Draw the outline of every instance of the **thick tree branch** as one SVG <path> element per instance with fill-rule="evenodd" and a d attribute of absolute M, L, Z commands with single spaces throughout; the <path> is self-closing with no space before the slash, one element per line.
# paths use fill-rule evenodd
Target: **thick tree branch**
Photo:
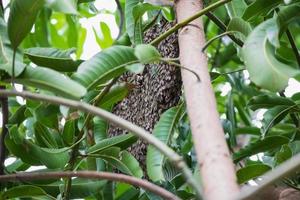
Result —
<path fill-rule="evenodd" d="M 121 182 L 126 183 L 138 187 L 140 187 L 153 193 L 165 199 L 172 200 L 179 200 L 179 198 L 165 189 L 158 186 L 146 180 L 136 178 L 128 175 L 120 174 L 105 172 L 83 171 L 77 172 L 44 172 L 34 173 L 34 172 L 14 174 L 10 175 L 6 175 L 0 176 L 0 182 L 17 181 L 29 181 L 38 180 L 66 178 L 70 178 L 74 177 L 92 179 L 101 179 Z"/>
<path fill-rule="evenodd" d="M 184 70 L 181 70 L 187 105 L 187 109 L 190 120 L 193 138 L 200 169 L 204 190 L 204 198 L 210 200 L 222 199 L 223 200 L 231 200 L 240 191 L 236 182 L 235 169 L 227 145 L 217 110 L 216 102 L 209 75 L 206 56 L 201 50 L 205 43 L 205 34 L 204 36 L 202 21 L 199 19 L 191 22 L 191 26 L 184 27 L 179 33 L 180 63 L 184 66 L 188 66 L 200 76 L 201 82 L 197 81 L 196 77 L 192 76 Z M 200 13 L 204 10 L 202 1 L 196 0 L 177 0 L 176 11 L 179 25 L 191 16 L 195 16 L 195 13 Z"/>
<path fill-rule="evenodd" d="M 0 138 L 0 175 L 4 174 L 4 168 L 5 168 L 4 164 L 6 157 L 6 149 L 4 141 L 6 136 L 8 132 L 8 130 L 6 126 L 8 122 L 9 115 L 8 104 L 8 98 L 6 97 L 2 97 L 0 98 L 2 110 L 2 130 Z M 5 89 L 5 86 L 0 86 L 0 89 Z"/>
<path fill-rule="evenodd" d="M 260 181 L 258 186 L 246 186 L 242 188 L 240 195 L 239 194 L 237 198 L 234 199 L 239 200 L 248 200 L 259 199 L 264 193 L 267 188 L 272 185 L 277 181 L 285 177 L 286 177 L 294 172 L 298 171 L 300 167 L 300 154 L 297 154 L 297 155 L 288 160 L 273 170 L 267 173 L 262 177 L 262 181 L 261 182 Z"/>
<path fill-rule="evenodd" d="M 199 186 L 195 181 L 191 172 L 181 156 L 180 156 L 165 144 L 139 126 L 133 124 L 128 121 L 121 118 L 111 113 L 104 110 L 88 104 L 83 102 L 71 100 L 64 98 L 54 96 L 38 94 L 29 92 L 20 92 L 14 91 L 0 90 L 0 97 L 13 96 L 20 96 L 24 98 L 47 102 L 54 104 L 62 105 L 77 109 L 100 117 L 119 127 L 124 129 L 134 134 L 140 138 L 144 140 L 155 147 L 171 161 L 174 165 L 176 167 L 180 170 L 185 178 L 187 183 L 197 192 L 198 198 L 201 198 L 201 192 Z"/>

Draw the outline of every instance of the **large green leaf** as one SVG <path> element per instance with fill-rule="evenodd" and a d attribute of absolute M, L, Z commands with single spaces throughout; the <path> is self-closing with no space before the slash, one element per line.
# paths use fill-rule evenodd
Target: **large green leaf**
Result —
<path fill-rule="evenodd" d="M 142 32 L 142 21 L 141 19 L 135 20 L 133 15 L 133 11 L 134 7 L 138 5 L 140 2 L 140 0 L 127 0 L 125 4 L 125 18 L 126 30 L 132 43 L 135 44 L 139 44 L 143 43 Z"/>
<path fill-rule="evenodd" d="M 234 162 L 238 162 L 243 159 L 250 156 L 254 155 L 258 153 L 268 151 L 281 146 L 288 143 L 289 141 L 290 140 L 286 137 L 280 136 L 269 136 L 262 139 L 258 140 L 248 145 L 237 152 L 236 151 L 233 155 L 233 158 Z"/>
<path fill-rule="evenodd" d="M 248 103 L 248 107 L 252 110 L 255 110 L 263 108 L 272 108 L 276 106 L 282 105 L 283 106 L 294 106 L 295 104 L 293 101 L 287 98 L 282 97 L 274 95 L 266 95 L 268 94 L 264 95 L 256 96 L 250 99 Z"/>
<path fill-rule="evenodd" d="M 126 66 L 134 63 L 138 61 L 134 54 L 134 49 L 130 47 L 120 46 L 114 46 L 104 50 L 94 56 L 90 59 L 82 63 L 73 77 L 89 89 L 91 89 L 102 83 L 104 83 L 112 78 L 122 74 L 122 73 L 126 71 Z"/>
<path fill-rule="evenodd" d="M 11 8 L 9 17 L 8 22 L 8 35 L 11 42 L 13 48 L 16 49 L 22 41 L 31 30 L 39 11 L 43 6 L 44 4 L 44 0 L 15 0 L 11 2 Z"/>
<path fill-rule="evenodd" d="M 274 48 L 268 39 L 268 33 L 277 31 L 277 27 L 276 23 L 274 19 L 270 19 L 262 23 L 253 30 L 247 39 L 245 43 L 242 51 L 242 55 L 247 69 L 250 75 L 250 79 L 256 84 L 261 87 L 275 92 L 283 90 L 287 86 L 289 78 L 299 75 L 299 70 L 291 67 L 277 60 L 274 54 Z"/>
<path fill-rule="evenodd" d="M 170 109 L 163 113 L 159 121 L 155 126 L 153 131 L 153 135 L 158 139 L 167 145 L 170 144 L 174 130 L 175 127 L 179 119 L 182 109 L 182 105 L 177 107 L 170 108 Z M 147 151 L 146 160 L 147 172 L 150 179 L 154 181 L 158 181 L 165 180 L 163 173 L 163 167 L 165 159 L 164 155 L 159 152 L 156 148 L 150 145 L 149 144 Z"/>
<path fill-rule="evenodd" d="M 34 63 L 39 66 L 53 69 L 57 71 L 67 72 L 71 72 L 76 71 L 78 67 L 83 61 L 79 60 L 72 60 L 71 55 L 75 53 L 77 49 L 73 48 L 66 50 L 62 50 L 54 48 L 46 48 L 36 47 L 34 48 L 30 48 L 25 50 L 24 54 Z"/>
<path fill-rule="evenodd" d="M 243 41 L 244 41 L 247 36 L 249 35 L 252 30 L 251 25 L 247 22 L 240 18 L 235 17 L 231 19 L 227 27 L 227 31 L 236 31 L 240 33 L 235 33 L 236 36 Z"/>
<path fill-rule="evenodd" d="M 101 141 L 95 145 L 89 148 L 87 152 L 90 154 L 96 153 L 100 152 L 104 150 L 115 146 L 121 148 L 121 149 L 125 149 L 132 145 L 137 139 L 137 137 L 132 134 L 124 134 L 122 135 L 121 135 L 105 139 Z"/>
<path fill-rule="evenodd" d="M 38 122 L 37 121 L 34 125 L 34 133 L 36 141 L 39 145 L 39 146 L 49 148 L 58 148 L 58 145 L 52 132 L 46 127 L 42 124 Z"/>
<path fill-rule="evenodd" d="M 271 168 L 271 167 L 267 165 L 263 164 L 253 164 L 255 165 L 250 165 L 240 169 L 237 172 L 238 183 L 241 184 L 258 177 L 262 175 L 266 172 L 272 169 Z"/>
<path fill-rule="evenodd" d="M 45 0 L 46 2 L 46 6 L 47 6 L 55 11 L 64 13 L 69 14 L 78 14 L 77 10 L 77 6 L 76 2 L 78 1 L 74 0 L 69 0 L 65 1 L 57 0 Z"/>
<path fill-rule="evenodd" d="M 25 85 L 34 87 L 47 90 L 52 92 L 58 95 L 71 98 L 78 99 L 85 95 L 86 91 L 86 90 L 83 86 L 60 73 L 50 69 L 41 67 L 36 67 L 34 68 L 30 66 L 27 66 L 23 73 L 15 80 L 18 83 L 24 84 Z"/>
<path fill-rule="evenodd" d="M 252 3 L 252 4 L 248 6 L 243 15 L 243 19 L 247 20 L 247 21 L 251 20 L 256 17 L 260 16 L 264 16 L 266 15 L 273 9 L 283 1 L 281 0 L 256 0 L 256 1 Z"/>
<path fill-rule="evenodd" d="M 300 14 L 299 9 L 300 11 L 300 6 L 299 4 L 295 4 L 290 6 L 285 7 L 278 12 L 277 21 L 279 28 L 279 35 L 282 35 L 287 28 L 290 23 L 294 21 L 295 21 L 300 18 Z"/>
<path fill-rule="evenodd" d="M 232 0 L 232 1 L 226 4 L 225 5 L 227 11 L 229 16 L 230 16 L 231 19 L 236 17 L 240 17 L 242 16 L 244 12 L 247 7 L 247 5 L 244 0 Z"/>
<path fill-rule="evenodd" d="M 42 189 L 36 186 L 28 185 L 20 185 L 22 186 L 17 186 L 9 189 L 0 195 L 1 200 L 2 199 L 6 199 L 23 198 L 27 198 L 38 197 L 46 200 L 47 199 L 54 199 L 56 198 L 52 197 L 49 195 Z"/>

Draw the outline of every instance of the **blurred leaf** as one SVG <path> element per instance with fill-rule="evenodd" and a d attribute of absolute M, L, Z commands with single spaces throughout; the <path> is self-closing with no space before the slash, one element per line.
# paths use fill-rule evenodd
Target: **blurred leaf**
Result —
<path fill-rule="evenodd" d="M 23 73 L 15 80 L 18 83 L 50 91 L 58 95 L 64 96 L 69 98 L 78 99 L 83 96 L 86 92 L 86 90 L 83 86 L 67 77 L 60 73 L 50 69 L 41 67 L 36 67 L 34 68 L 30 66 L 27 66 Z"/>
<path fill-rule="evenodd" d="M 270 19 L 262 23 L 254 29 L 248 37 L 244 45 L 242 53 L 243 58 L 245 62 L 246 67 L 249 72 L 251 80 L 256 84 L 261 87 L 275 92 L 283 90 L 287 86 L 289 78 L 291 78 L 299 74 L 299 70 L 293 68 L 277 60 L 274 55 L 274 48 L 271 44 L 267 37 L 267 32 L 271 29 L 276 28 L 276 24 L 274 20 Z"/>
<path fill-rule="evenodd" d="M 293 5 L 287 6 L 280 10 L 278 13 L 277 19 L 277 23 L 279 28 L 279 35 L 281 36 L 288 27 L 289 24 L 295 21 L 300 18 L 300 14 L 299 9 L 300 11 L 300 6 L 299 4 L 295 4 Z"/>
<path fill-rule="evenodd" d="M 283 145 L 280 150 L 281 151 L 278 151 L 275 155 L 274 160 L 275 158 L 274 162 L 275 160 L 275 165 L 278 165 L 289 159 L 293 156 L 293 153 L 291 149 L 288 145 Z"/>
<path fill-rule="evenodd" d="M 236 31 L 240 33 L 235 33 L 236 36 L 243 41 L 245 41 L 245 40 L 252 30 L 251 25 L 247 22 L 242 19 L 243 18 L 237 18 L 235 17 L 231 19 L 227 27 L 227 31 Z"/>
<path fill-rule="evenodd" d="M 75 53 L 76 49 L 74 48 L 66 50 L 61 50 L 54 48 L 44 48 L 36 47 L 34 48 L 30 48 L 25 50 L 24 54 L 34 63 L 39 66 L 44 67 L 46 67 L 57 71 L 66 72 L 71 72 L 76 71 L 78 67 L 82 62 L 81 60 L 72 60 L 71 55 Z"/>
<path fill-rule="evenodd" d="M 18 186 L 11 188 L 4 192 L 0 195 L 1 199 L 6 199 L 23 198 L 27 198 L 38 197 L 46 200 L 47 199 L 54 199 L 56 198 L 52 197 L 45 192 L 45 191 L 40 188 L 36 186 L 28 185 L 20 185 L 22 186 Z"/>
<path fill-rule="evenodd" d="M 182 106 L 181 106 L 170 108 L 161 115 L 160 119 L 155 126 L 153 131 L 153 135 L 158 139 L 164 143 L 168 145 L 170 144 L 174 130 L 175 127 L 178 122 L 180 116 L 182 111 Z M 152 181 L 158 181 L 165 180 L 163 173 L 163 167 L 165 159 L 164 155 L 163 155 L 154 147 L 150 145 L 149 145 L 147 149 L 146 162 L 147 169 L 147 173 L 149 177 Z"/>
<path fill-rule="evenodd" d="M 117 103 L 121 101 L 129 94 L 130 88 L 127 84 L 120 84 L 112 87 L 108 93 L 102 98 L 98 104 L 101 108 L 107 109 L 112 107 L 113 106 Z"/>
<path fill-rule="evenodd" d="M 141 19 L 137 20 L 134 19 L 133 12 L 134 7 L 138 5 L 140 2 L 140 0 L 127 0 L 125 4 L 125 18 L 126 30 L 132 43 L 135 44 L 141 44 L 143 43 L 142 30 L 142 21 Z"/>
<path fill-rule="evenodd" d="M 244 13 L 242 17 L 244 20 L 249 21 L 256 17 L 260 16 L 264 16 L 268 14 L 268 13 L 282 2 L 282 0 L 256 0 L 256 1 L 252 3 L 252 4 L 248 6 Z"/>
<path fill-rule="evenodd" d="M 90 90 L 100 84 L 102 84 L 111 79 L 120 75 L 126 71 L 125 67 L 138 61 L 134 54 L 134 49 L 129 47 L 121 46 L 114 46 L 104 50 L 94 56 L 90 59 L 82 63 L 73 77 Z"/>
<path fill-rule="evenodd" d="M 143 72 L 145 67 L 144 64 L 138 63 L 134 64 L 133 64 L 126 66 L 126 69 L 131 72 L 137 74 L 139 74 Z"/>
<path fill-rule="evenodd" d="M 263 164 L 255 164 L 253 165 L 249 165 L 245 167 L 238 170 L 237 173 L 238 183 L 241 184 L 245 183 L 264 174 L 266 172 L 272 169 L 271 168 L 271 167 L 267 165 Z"/>
<path fill-rule="evenodd" d="M 104 150 L 115 146 L 121 148 L 122 150 L 127 148 L 137 141 L 137 137 L 131 134 L 124 134 L 122 135 L 116 136 L 109 138 L 105 139 L 101 141 L 97 144 L 89 148 L 87 152 L 90 154 L 92 154 L 100 152 Z"/>
<path fill-rule="evenodd" d="M 135 47 L 134 53 L 135 55 L 139 60 L 142 64 L 147 64 L 152 62 L 156 62 L 160 60 L 161 56 L 157 49 L 153 46 L 148 44 L 140 44 Z"/>
<path fill-rule="evenodd" d="M 11 42 L 13 48 L 16 49 L 29 32 L 30 32 L 38 14 L 38 13 L 43 6 L 45 1 L 41 0 L 15 0 L 11 2 L 10 11 L 8 22 L 8 35 Z"/>
<path fill-rule="evenodd" d="M 18 125 L 22 123 L 26 118 L 25 114 L 26 106 L 24 105 L 20 107 L 19 107 L 17 111 L 11 116 L 10 116 L 9 120 L 9 124 L 16 124 Z"/>
<path fill-rule="evenodd" d="M 49 148 L 58 148 L 58 144 L 57 144 L 55 139 L 53 135 L 52 136 L 53 132 L 51 132 L 42 124 L 38 122 L 37 121 L 34 125 L 35 135 L 36 141 L 38 142 L 39 146 Z"/>
<path fill-rule="evenodd" d="M 225 3 L 226 9 L 228 14 L 231 19 L 236 17 L 240 17 L 242 16 L 244 12 L 247 7 L 247 5 L 244 0 L 232 0 L 232 1 L 226 4 Z"/>
<path fill-rule="evenodd" d="M 67 120 L 65 124 L 63 129 L 62 136 L 63 139 L 66 144 L 69 145 L 69 146 L 73 144 L 75 136 L 75 121 L 73 120 Z"/>
<path fill-rule="evenodd" d="M 100 22 L 100 29 L 101 33 L 99 36 L 97 32 L 93 27 L 94 34 L 96 38 L 96 40 L 98 44 L 101 48 L 101 49 L 105 49 L 113 45 L 114 40 L 111 35 L 111 31 L 108 25 L 104 22 Z"/>
<path fill-rule="evenodd" d="M 250 99 L 248 103 L 248 107 L 252 110 L 255 110 L 263 108 L 272 108 L 276 106 L 282 105 L 283 106 L 294 106 L 295 104 L 293 101 L 287 98 L 282 97 L 275 95 L 266 95 L 268 94 L 264 95 L 256 96 Z"/>
<path fill-rule="evenodd" d="M 55 105 L 49 104 L 51 105 L 44 104 L 40 104 L 39 106 L 34 109 L 34 115 L 35 119 L 46 126 L 57 130 L 58 128 L 58 117 L 59 109 L 57 105 Z"/>
<path fill-rule="evenodd" d="M 132 11 L 133 19 L 134 17 L 134 22 L 136 22 L 140 19 L 141 19 L 144 14 L 148 11 L 156 10 L 160 10 L 161 8 L 160 6 L 156 6 L 148 3 L 143 3 L 141 4 L 137 4 L 137 5 L 133 7 Z"/>
<path fill-rule="evenodd" d="M 289 139 L 285 137 L 281 136 L 269 136 L 262 139 L 258 140 L 252 143 L 241 149 L 233 154 L 233 159 L 235 163 L 236 163 L 245 158 L 259 153 L 264 152 L 271 150 L 272 150 L 281 146 L 288 143 L 289 141 Z"/>
<path fill-rule="evenodd" d="M 77 5 L 75 0 L 62 1 L 60 0 L 46 0 L 46 6 L 47 6 L 55 11 L 60 12 L 67 14 L 72 14 L 76 15 L 78 14 L 77 9 Z"/>

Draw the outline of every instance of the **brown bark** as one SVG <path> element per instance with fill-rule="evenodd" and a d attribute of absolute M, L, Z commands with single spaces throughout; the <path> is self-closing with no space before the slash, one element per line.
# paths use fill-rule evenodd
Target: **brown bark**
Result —
<path fill-rule="evenodd" d="M 180 61 L 182 65 L 195 71 L 201 77 L 201 82 L 197 81 L 196 77 L 187 71 L 182 70 L 182 77 L 186 99 L 188 113 L 190 120 L 197 157 L 199 163 L 204 190 L 204 198 L 210 200 L 222 199 L 223 200 L 232 200 L 239 190 L 236 180 L 235 171 L 225 139 L 224 133 L 217 113 L 216 102 L 209 75 L 207 65 L 207 59 L 205 55 L 201 50 L 205 43 L 205 37 L 201 20 L 198 18 L 182 29 L 179 33 Z M 198 0 L 178 0 L 176 3 L 176 11 L 179 23 L 190 17 L 203 8 L 203 2 Z"/>

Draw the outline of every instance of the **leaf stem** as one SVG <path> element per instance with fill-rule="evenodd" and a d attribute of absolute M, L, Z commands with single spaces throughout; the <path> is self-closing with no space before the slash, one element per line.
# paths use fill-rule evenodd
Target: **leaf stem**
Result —
<path fill-rule="evenodd" d="M 140 187 L 153 193 L 165 199 L 170 200 L 179 200 L 180 198 L 165 189 L 154 184 L 146 180 L 141 179 L 127 175 L 114 173 L 106 172 L 84 171 L 76 172 L 64 171 L 66 172 L 32 172 L 7 175 L 0 176 L 0 182 L 17 181 L 24 181 L 43 180 L 50 179 L 69 178 L 76 177 L 90 179 L 108 180 L 112 181 L 116 181 L 126 183 L 138 187 Z"/>
<path fill-rule="evenodd" d="M 15 65 L 16 53 L 16 49 L 14 49 L 13 52 L 13 56 L 12 60 L 13 58 L 12 63 L 12 75 L 11 80 L 13 88 L 16 88 L 14 87 L 15 77 Z"/>
<path fill-rule="evenodd" d="M 71 152 L 70 161 L 69 159 L 67 170 L 73 170 L 76 161 L 76 157 L 77 157 L 80 144 L 81 141 L 83 140 L 85 131 L 84 130 L 85 128 L 89 123 L 92 117 L 92 116 L 89 112 L 83 124 L 83 126 L 79 133 L 75 143 L 76 144 L 73 148 Z M 96 106 L 103 98 L 109 91 L 114 84 L 115 84 L 118 79 L 119 78 L 114 78 L 103 90 L 95 99 L 93 103 L 94 106 Z M 70 198 L 69 196 L 71 189 L 72 184 L 72 180 L 73 179 L 69 178 L 66 180 L 64 194 L 63 192 L 64 199 L 68 200 Z"/>
<path fill-rule="evenodd" d="M 8 130 L 6 126 L 8 123 L 9 114 L 8 105 L 8 98 L 6 97 L 2 97 L 0 98 L 2 110 L 2 130 L 0 138 L 0 175 L 2 175 L 4 174 L 4 170 L 5 168 L 4 163 L 6 156 L 6 149 L 4 141 L 6 136 L 8 132 Z M 2 90 L 5 90 L 6 87 L 4 86 L 0 86 L 1 91 Z"/>
<path fill-rule="evenodd" d="M 163 34 L 161 35 L 150 43 L 151 45 L 156 46 L 163 40 L 173 33 L 177 31 L 181 28 L 187 25 L 191 22 L 200 17 L 208 12 L 217 8 L 222 5 L 231 1 L 232 0 L 220 0 L 199 11 L 199 12 L 192 16 L 186 19 L 179 23 L 178 23 L 170 29 Z"/>
<path fill-rule="evenodd" d="M 86 112 L 91 114 L 102 118 L 117 126 L 126 130 L 132 133 L 155 147 L 171 161 L 174 165 L 177 168 L 181 171 L 187 182 L 195 191 L 198 199 L 202 199 L 201 196 L 202 192 L 200 186 L 195 180 L 190 170 L 184 161 L 183 158 L 165 144 L 148 132 L 142 128 L 109 112 L 97 107 L 91 105 L 84 102 L 76 101 L 60 97 L 53 96 L 34 93 L 29 92 L 25 91 L 21 92 L 16 91 L 0 90 L 0 97 L 13 96 L 20 96 L 27 99 L 37 100 L 59 105 L 63 105 L 68 107 L 77 109 L 81 111 Z"/>
<path fill-rule="evenodd" d="M 299 69 L 300 67 L 300 55 L 294 40 L 292 35 L 290 31 L 289 30 L 288 28 L 286 31 L 286 34 L 290 43 L 296 59 L 298 64 Z"/>
<path fill-rule="evenodd" d="M 202 49 L 202 52 L 204 52 L 207 47 L 208 49 L 208 46 L 216 40 L 226 35 L 230 35 L 234 33 L 237 33 L 237 31 L 227 31 L 225 32 L 224 32 L 212 38 L 208 41 L 206 43 Z"/>

